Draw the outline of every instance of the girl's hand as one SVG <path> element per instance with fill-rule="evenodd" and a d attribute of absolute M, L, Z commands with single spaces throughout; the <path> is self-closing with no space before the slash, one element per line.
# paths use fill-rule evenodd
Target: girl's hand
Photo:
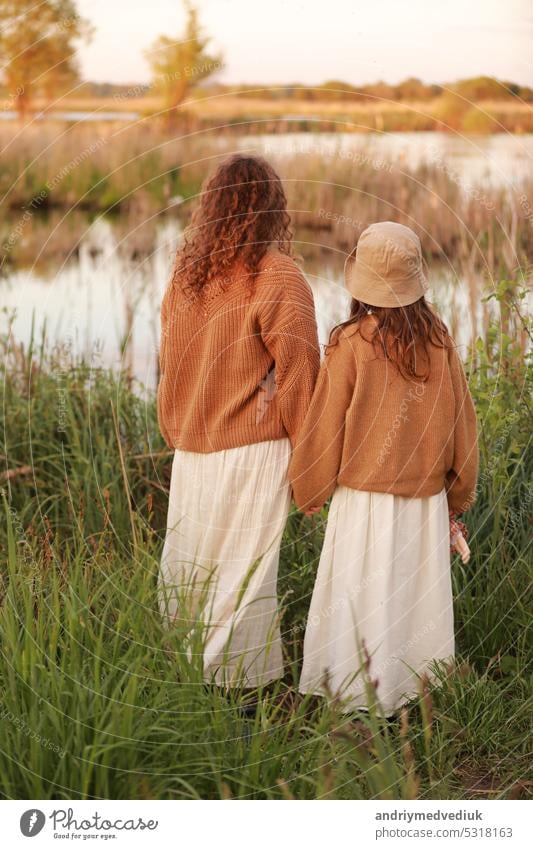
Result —
<path fill-rule="evenodd" d="M 320 511 L 321 507 L 310 507 L 309 509 L 304 511 L 304 515 L 306 516 L 310 516 Z"/>
<path fill-rule="evenodd" d="M 458 553 L 461 557 L 463 563 L 468 563 L 470 556 L 470 549 L 466 541 L 466 539 L 468 532 L 464 523 L 459 520 L 454 512 L 450 512 L 450 548 L 452 552 Z"/>
<path fill-rule="evenodd" d="M 459 532 L 452 538 L 451 545 L 452 551 L 458 553 L 461 557 L 463 563 L 468 563 L 470 558 L 470 549 L 468 545 L 461 532 Z"/>

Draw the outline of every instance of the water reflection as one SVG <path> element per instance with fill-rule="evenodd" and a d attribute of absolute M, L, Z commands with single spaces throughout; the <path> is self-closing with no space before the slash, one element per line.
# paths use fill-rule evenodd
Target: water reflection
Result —
<path fill-rule="evenodd" d="M 27 343 L 33 332 L 39 339 L 44 329 L 50 343 L 66 343 L 74 351 L 84 353 L 89 359 L 117 368 L 122 366 L 146 386 L 153 387 L 156 381 L 160 302 L 169 277 L 173 257 L 181 232 L 181 226 L 177 218 L 168 218 L 156 224 L 145 251 L 128 246 L 128 237 L 111 220 L 100 218 L 89 225 L 75 252 L 54 271 L 27 270 L 14 272 L 7 281 L 2 281 L 3 301 L 9 312 L 16 310 L 12 333 L 15 339 Z M 465 345 L 472 336 L 479 332 L 487 318 L 487 305 L 478 297 L 472 302 L 471 287 L 454 278 L 452 270 L 434 269 L 431 276 L 432 298 L 438 305 L 459 343 Z M 315 295 L 320 339 L 324 344 L 332 326 L 348 316 L 349 300 L 342 284 L 342 257 L 335 251 L 324 251 L 317 257 L 306 257 L 305 272 Z M 299 246 L 305 256 L 305 243 Z"/>

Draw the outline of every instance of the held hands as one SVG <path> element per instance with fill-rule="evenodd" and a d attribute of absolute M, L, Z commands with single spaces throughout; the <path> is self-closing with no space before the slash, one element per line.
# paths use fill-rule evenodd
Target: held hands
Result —
<path fill-rule="evenodd" d="M 450 511 L 450 548 L 452 552 L 458 553 L 461 557 L 463 563 L 468 563 L 470 556 L 470 549 L 466 541 L 466 537 L 468 536 L 468 532 L 464 523 L 457 519 L 457 516 L 454 512 Z"/>

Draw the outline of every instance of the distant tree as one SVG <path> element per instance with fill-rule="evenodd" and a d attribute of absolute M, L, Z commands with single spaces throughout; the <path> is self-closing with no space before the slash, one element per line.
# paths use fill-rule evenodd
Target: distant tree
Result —
<path fill-rule="evenodd" d="M 482 76 L 458 81 L 451 86 L 451 90 L 468 100 L 474 102 L 485 100 L 504 100 L 513 96 L 513 93 L 508 91 L 504 84 L 491 77 Z"/>
<path fill-rule="evenodd" d="M 380 100 L 395 100 L 395 87 L 382 81 L 377 81 L 379 82 L 364 87 L 362 91 L 373 98 Z"/>
<path fill-rule="evenodd" d="M 523 86 L 517 86 L 518 90 L 517 95 L 523 100 L 527 102 L 533 102 L 533 89 L 529 87 Z M 507 82 L 506 85 L 510 85 Z"/>
<path fill-rule="evenodd" d="M 521 87 L 518 84 L 510 82 L 504 81 L 502 83 L 502 87 L 514 96 L 521 96 L 521 90 L 520 92 Z"/>
<path fill-rule="evenodd" d="M 186 23 L 183 35 L 180 39 L 172 39 L 165 35 L 158 38 L 145 53 L 151 67 L 154 87 L 162 92 L 168 119 L 174 118 L 177 109 L 189 93 L 199 82 L 208 78 L 220 69 L 222 60 L 220 55 L 212 55 L 206 49 L 210 39 L 204 36 L 198 18 L 198 12 L 191 2 L 185 0 Z"/>
<path fill-rule="evenodd" d="M 335 101 L 349 100 L 353 100 L 356 92 L 355 88 L 351 85 L 341 80 L 329 80 L 318 87 L 319 89 L 319 95 L 321 98 L 328 99 Z"/>
<path fill-rule="evenodd" d="M 0 64 L 4 85 L 20 116 L 24 117 L 31 108 L 34 98 L 42 94 L 49 100 L 79 79 L 79 71 L 75 53 L 75 42 L 81 38 L 88 38 L 92 31 L 88 22 L 77 14 L 75 0 L 0 0 Z"/>
<path fill-rule="evenodd" d="M 400 100 L 413 102 L 414 101 L 425 101 L 431 98 L 433 95 L 432 87 L 424 84 L 422 81 L 417 78 L 412 77 L 405 80 L 396 86 L 396 97 Z"/>

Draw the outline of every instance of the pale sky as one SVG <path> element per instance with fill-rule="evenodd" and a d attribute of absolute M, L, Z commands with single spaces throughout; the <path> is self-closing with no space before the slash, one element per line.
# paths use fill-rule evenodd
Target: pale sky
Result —
<path fill-rule="evenodd" d="M 233 83 L 278 83 L 299 82 L 312 85 L 331 79 L 341 79 L 355 85 L 383 80 L 394 83 L 413 75 L 427 82 L 447 82 L 466 77 L 488 75 L 533 86 L 533 3 L 529 0 L 353 0 L 198 0 L 197 4 L 206 33 L 212 36 L 212 47 L 223 53 L 225 66 L 217 79 Z M 180 0 L 78 0 L 78 10 L 97 27 L 91 44 L 79 49 L 84 78 L 115 82 L 146 82 L 150 76 L 142 52 L 160 33 L 179 38 L 185 18 Z"/>

